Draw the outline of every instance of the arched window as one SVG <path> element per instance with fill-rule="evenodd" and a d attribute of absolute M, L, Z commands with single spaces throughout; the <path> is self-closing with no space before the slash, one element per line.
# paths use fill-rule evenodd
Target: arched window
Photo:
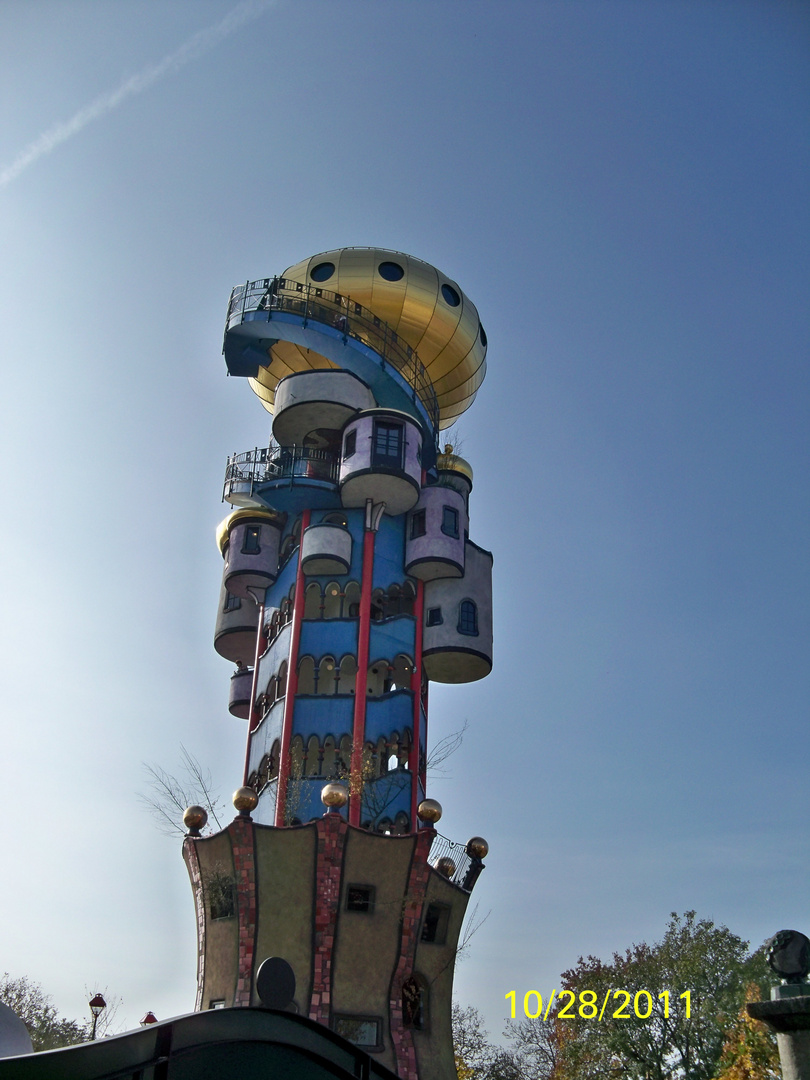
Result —
<path fill-rule="evenodd" d="M 269 754 L 265 754 L 262 758 L 260 763 L 258 772 L 259 782 L 259 789 L 263 788 L 268 783 L 270 776 L 271 759 Z"/>
<path fill-rule="evenodd" d="M 392 617 L 400 614 L 401 610 L 401 590 L 398 584 L 394 584 L 389 587 L 385 603 L 385 617 Z"/>
<path fill-rule="evenodd" d="M 307 746 L 305 775 L 310 776 L 321 776 L 320 750 L 320 745 L 317 735 L 312 735 L 308 741 Z"/>
<path fill-rule="evenodd" d="M 294 779 L 299 779 L 303 776 L 304 764 L 304 746 L 302 736 L 297 735 L 292 738 L 290 748 L 291 771 L 290 776 Z"/>
<path fill-rule="evenodd" d="M 340 664 L 337 687 L 337 693 L 343 695 L 353 695 L 355 692 L 355 688 L 357 669 L 356 661 L 354 656 L 348 654 L 342 658 Z"/>
<path fill-rule="evenodd" d="M 280 613 L 278 609 L 274 609 L 270 621 L 267 634 L 268 644 L 269 644 L 277 637 L 280 627 L 279 623 L 280 617 Z"/>
<path fill-rule="evenodd" d="M 320 586 L 316 583 L 310 583 L 307 587 L 305 593 L 305 600 L 303 618 L 310 620 L 320 619 L 322 615 Z"/>
<path fill-rule="evenodd" d="M 323 608 L 323 619 L 335 619 L 341 617 L 341 605 L 342 597 L 340 585 L 337 582 L 333 581 L 328 583 L 324 591 Z"/>
<path fill-rule="evenodd" d="M 388 663 L 384 660 L 378 660 L 369 666 L 367 677 L 367 697 L 378 697 L 385 693 L 386 687 L 388 683 Z"/>
<path fill-rule="evenodd" d="M 396 690 L 401 689 L 410 689 L 413 669 L 413 664 L 409 657 L 403 654 L 400 654 L 395 657 L 392 674 L 392 689 Z"/>
<path fill-rule="evenodd" d="M 371 597 L 371 620 L 377 622 L 382 621 L 385 617 L 386 596 L 382 589 L 378 588 L 373 590 Z"/>
<path fill-rule="evenodd" d="M 322 759 L 322 775 L 327 778 L 333 778 L 337 776 L 337 753 L 335 740 L 333 736 L 329 735 L 324 739 Z"/>
<path fill-rule="evenodd" d="M 315 665 L 313 657 L 306 655 L 300 659 L 298 669 L 298 693 L 302 695 L 314 695 L 316 692 L 315 675 Z"/>
<path fill-rule="evenodd" d="M 352 744 L 352 739 L 350 735 L 346 734 L 341 737 L 339 747 L 339 758 L 338 765 L 340 775 L 348 776 L 351 768 Z"/>
<path fill-rule="evenodd" d="M 345 590 L 343 613 L 344 617 L 355 618 L 359 617 L 360 597 L 360 588 L 359 583 L 352 581 L 347 583 Z"/>
<path fill-rule="evenodd" d="M 375 778 L 385 774 L 387 770 L 387 757 L 388 745 L 385 737 L 381 736 L 377 742 L 374 756 L 373 769 Z"/>
<path fill-rule="evenodd" d="M 471 600 L 463 600 L 460 605 L 459 612 L 459 617 L 457 629 L 459 633 L 467 635 L 478 635 L 478 621 L 476 604 Z"/>
<path fill-rule="evenodd" d="M 334 695 L 336 692 L 336 667 L 334 658 L 330 656 L 325 656 L 321 660 L 318 671 L 317 693 L 323 695 Z"/>
<path fill-rule="evenodd" d="M 265 696 L 268 710 L 276 700 L 277 696 L 277 676 L 272 676 L 269 680 Z"/>
<path fill-rule="evenodd" d="M 280 562 L 284 563 L 296 549 L 298 545 L 297 537 L 289 534 L 283 541 L 280 552 Z"/>
<path fill-rule="evenodd" d="M 268 776 L 268 781 L 274 779 L 278 776 L 280 749 L 280 743 L 277 738 L 273 743 L 271 748 L 269 769 Z"/>
<path fill-rule="evenodd" d="M 420 1030 L 424 1027 L 426 1020 L 426 990 L 414 976 L 411 976 L 402 983 L 402 1017 L 404 1026 Z"/>
<path fill-rule="evenodd" d="M 406 728 L 400 741 L 397 753 L 399 767 L 408 769 L 412 744 L 411 730 Z"/>
<path fill-rule="evenodd" d="M 403 585 L 401 597 L 401 614 L 414 615 L 415 589 L 411 582 L 407 582 Z"/>
<path fill-rule="evenodd" d="M 288 664 L 285 659 L 281 664 L 279 669 L 277 685 L 277 699 L 285 696 L 287 691 L 287 684 Z"/>
<path fill-rule="evenodd" d="M 410 832 L 410 824 L 408 814 L 403 811 L 401 811 L 396 814 L 394 821 L 393 832 L 394 835 L 402 835 Z"/>
<path fill-rule="evenodd" d="M 339 512 L 331 512 L 323 518 L 324 523 L 339 525 L 344 527 L 348 527 L 348 521 L 345 513 Z"/>

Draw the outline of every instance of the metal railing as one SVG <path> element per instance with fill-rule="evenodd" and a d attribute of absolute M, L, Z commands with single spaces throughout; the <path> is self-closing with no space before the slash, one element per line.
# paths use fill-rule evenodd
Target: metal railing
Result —
<path fill-rule="evenodd" d="M 415 350 L 385 322 L 364 306 L 345 295 L 282 277 L 249 281 L 232 289 L 227 313 L 225 336 L 233 326 L 243 323 L 248 316 L 266 311 L 268 320 L 272 319 L 274 312 L 287 312 L 303 317 L 305 326 L 309 320 L 333 327 L 347 337 L 360 341 L 379 355 L 383 364 L 389 363 L 403 376 L 423 405 L 432 423 L 434 430 L 438 430 L 439 409 L 433 384 Z"/>
<path fill-rule="evenodd" d="M 252 494 L 256 486 L 279 480 L 309 479 L 337 483 L 339 456 L 323 449 L 299 446 L 287 447 L 271 446 L 267 448 L 258 448 L 230 456 L 227 461 L 222 501 L 228 501 L 229 495 L 238 487 L 241 494 Z M 245 491 L 246 483 L 250 487 Z"/>
<path fill-rule="evenodd" d="M 456 843 L 437 833 L 431 846 L 428 861 L 435 868 L 441 859 L 448 858 L 456 865 L 452 873 L 446 875 L 451 882 L 469 891 L 472 887 L 472 882 L 467 883 L 468 873 L 473 865 L 473 860 L 467 851 L 465 845 Z"/>

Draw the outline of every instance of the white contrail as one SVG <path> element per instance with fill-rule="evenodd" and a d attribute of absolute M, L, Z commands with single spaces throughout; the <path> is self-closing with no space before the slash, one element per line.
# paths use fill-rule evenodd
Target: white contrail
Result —
<path fill-rule="evenodd" d="M 118 87 L 101 95 L 73 115 L 69 120 L 54 125 L 26 147 L 11 164 L 0 170 L 0 187 L 7 185 L 32 164 L 80 131 L 89 124 L 107 114 L 128 98 L 142 92 L 164 77 L 177 71 L 189 62 L 202 56 L 234 31 L 263 14 L 277 0 L 243 0 L 218 23 L 199 31 L 160 61 L 121 83 Z"/>

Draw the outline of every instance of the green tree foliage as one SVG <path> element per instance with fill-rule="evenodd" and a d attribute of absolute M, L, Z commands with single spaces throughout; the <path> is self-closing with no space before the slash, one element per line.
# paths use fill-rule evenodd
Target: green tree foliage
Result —
<path fill-rule="evenodd" d="M 12 1009 L 25 1024 L 31 1037 L 34 1051 L 48 1050 L 86 1041 L 89 1036 L 89 1025 L 59 1016 L 56 1007 L 52 1004 L 50 996 L 45 994 L 40 985 L 25 977 L 13 979 L 5 972 L 0 979 L 0 1000 Z"/>
<path fill-rule="evenodd" d="M 713 1080 L 727 1036 L 738 1018 L 748 984 L 768 985 L 768 971 L 762 949 L 749 956 L 748 944 L 725 927 L 698 918 L 693 910 L 680 917 L 673 912 L 662 941 L 650 946 L 643 942 L 614 955 L 610 964 L 590 955 L 561 976 L 561 987 L 576 996 L 568 1008 L 568 994 L 559 999 L 549 1020 L 513 1022 L 507 1030 L 524 1061 L 532 1037 L 539 1048 L 548 1047 L 543 1070 L 532 1073 L 536 1080 Z M 689 991 L 689 1017 L 682 995 Z M 539 1053 L 533 1060 L 538 1065 L 544 1060 Z"/>
<path fill-rule="evenodd" d="M 519 1056 L 507 1049 L 490 1044 L 480 1013 L 472 1006 L 462 1008 L 455 1002 L 452 1008 L 452 1026 L 456 1067 L 459 1080 L 524 1080 L 527 1076 Z"/>

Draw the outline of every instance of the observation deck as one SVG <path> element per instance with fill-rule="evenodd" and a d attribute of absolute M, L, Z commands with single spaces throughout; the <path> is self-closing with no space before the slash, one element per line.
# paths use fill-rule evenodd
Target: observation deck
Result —
<path fill-rule="evenodd" d="M 400 410 L 414 417 L 425 432 L 425 447 L 435 447 L 439 423 L 439 407 L 431 379 L 414 349 L 394 330 L 368 308 L 345 295 L 286 278 L 251 280 L 233 289 L 228 307 L 223 350 L 229 374 L 253 379 L 253 388 L 271 412 L 279 379 L 296 369 L 273 361 L 269 351 L 281 341 L 308 349 L 310 368 L 340 368 L 354 373 L 369 386 L 380 406 Z"/>

